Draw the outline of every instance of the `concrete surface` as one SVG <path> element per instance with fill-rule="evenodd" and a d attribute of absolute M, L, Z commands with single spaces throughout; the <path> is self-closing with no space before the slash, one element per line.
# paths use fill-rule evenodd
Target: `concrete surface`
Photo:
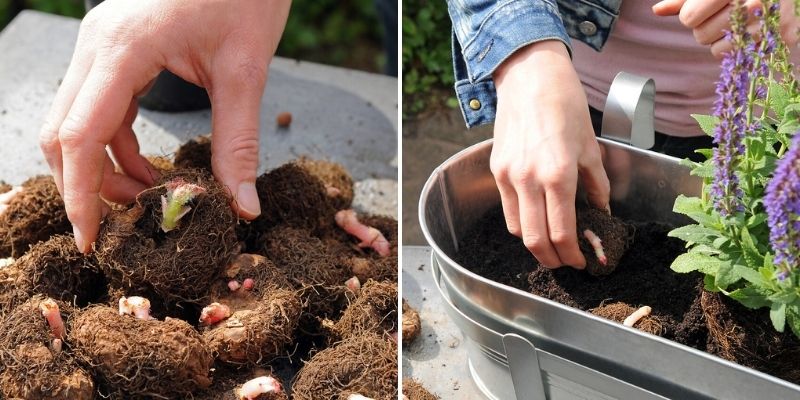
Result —
<path fill-rule="evenodd" d="M 426 244 L 418 223 L 418 204 L 420 191 L 433 170 L 455 153 L 470 145 L 492 137 L 492 126 L 485 126 L 466 130 L 460 111 L 454 110 L 437 112 L 433 114 L 422 116 L 414 120 L 404 121 L 402 141 L 403 153 L 402 206 L 403 244 L 408 245 L 422 245 Z"/>
<path fill-rule="evenodd" d="M 261 112 L 261 170 L 272 168 L 300 155 L 330 159 L 346 166 L 357 180 L 376 178 L 397 180 L 397 78 L 292 60 L 276 58 L 270 67 L 269 81 L 264 94 Z M 71 58 L 79 27 L 79 20 L 31 11 L 23 11 L 0 34 L 0 149 L 0 178 L 16 185 L 32 175 L 50 173 L 37 144 L 38 132 Z M 141 109 L 133 126 L 144 154 L 167 155 L 173 153 L 178 145 L 193 137 L 210 131 L 210 111 L 163 113 Z M 275 116 L 284 110 L 293 113 L 293 123 L 289 129 L 276 129 Z"/>
<path fill-rule="evenodd" d="M 430 269 L 431 249 L 426 246 L 402 246 L 402 295 L 412 307 L 418 310 L 422 324 L 421 335 L 411 345 L 403 346 L 402 357 L 402 374 L 404 378 L 411 377 L 421 383 L 424 387 L 444 400 L 454 399 L 467 400 L 484 400 L 485 398 L 478 390 L 469 373 L 463 334 L 449 319 L 444 310 L 444 303 L 433 282 Z"/>

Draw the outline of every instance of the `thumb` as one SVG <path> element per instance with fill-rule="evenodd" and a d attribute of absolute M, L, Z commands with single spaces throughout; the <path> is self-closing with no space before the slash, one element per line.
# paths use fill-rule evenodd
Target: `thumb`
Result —
<path fill-rule="evenodd" d="M 244 219 L 252 219 L 258 216 L 261 210 L 255 184 L 259 162 L 259 122 L 261 98 L 266 81 L 266 64 L 259 68 L 246 68 L 215 81 L 210 92 L 212 107 L 212 168 L 218 181 L 227 188 L 233 197 L 233 207 Z"/>
<path fill-rule="evenodd" d="M 655 15 L 660 16 L 669 16 L 678 15 L 682 7 L 686 0 L 663 0 L 653 5 L 652 10 Z"/>

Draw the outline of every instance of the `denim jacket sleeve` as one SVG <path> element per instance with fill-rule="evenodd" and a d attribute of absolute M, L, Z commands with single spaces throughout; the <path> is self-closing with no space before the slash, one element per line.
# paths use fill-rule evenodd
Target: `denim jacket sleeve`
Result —
<path fill-rule="evenodd" d="M 602 48 L 618 15 L 620 0 L 448 0 L 448 10 L 453 24 L 453 36 L 452 43 L 456 94 L 467 126 L 471 127 L 492 122 L 496 112 L 496 94 L 492 74 L 498 66 L 517 50 L 529 44 L 545 40 L 561 40 L 571 52 L 570 37 L 583 41 L 597 50 Z"/>

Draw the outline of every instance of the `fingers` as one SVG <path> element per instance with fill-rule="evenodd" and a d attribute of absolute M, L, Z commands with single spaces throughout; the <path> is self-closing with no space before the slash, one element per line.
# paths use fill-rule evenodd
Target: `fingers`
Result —
<path fill-rule="evenodd" d="M 97 235 L 104 205 L 100 197 L 104 176 L 108 176 L 106 169 L 106 144 L 110 143 L 125 117 L 132 97 L 132 91 L 123 80 L 115 79 L 108 69 L 95 63 L 75 99 L 59 129 L 58 138 L 61 147 L 63 179 L 63 194 L 67 215 L 73 225 L 76 243 L 81 252 L 88 252 Z M 130 181 L 131 187 L 127 190 L 133 190 L 134 185 Z"/>
<path fill-rule="evenodd" d="M 693 31 L 695 39 L 699 44 L 706 45 L 710 45 L 724 37 L 726 31 L 730 29 L 730 22 L 731 6 L 725 6 L 725 7 L 698 26 Z"/>
<path fill-rule="evenodd" d="M 578 173 L 589 204 L 596 208 L 604 210 L 609 210 L 610 194 L 610 183 L 605 168 L 603 164 L 599 146 L 595 140 L 594 145 L 587 152 L 582 161 L 578 166 Z"/>
<path fill-rule="evenodd" d="M 497 161 L 499 157 L 496 152 L 501 145 L 500 140 L 496 139 L 490 161 L 490 168 L 497 184 L 498 189 L 500 193 L 502 207 L 508 231 L 514 236 L 521 237 L 522 233 L 519 219 L 518 196 L 508 177 L 508 171 L 502 163 L 502 161 Z"/>
<path fill-rule="evenodd" d="M 545 193 L 547 222 L 549 236 L 562 265 L 568 265 L 580 269 L 585 267 L 586 261 L 579 248 L 576 225 L 575 197 L 577 188 L 577 171 L 564 172 L 564 179 L 559 179 L 557 185 L 552 185 Z"/>
<path fill-rule="evenodd" d="M 211 92 L 212 110 L 212 168 L 217 179 L 230 190 L 233 197 L 233 206 L 243 218 L 252 219 L 258 216 L 261 210 L 255 184 L 259 158 L 259 113 L 261 98 L 266 80 L 266 64 L 252 62 L 243 64 L 222 73 L 220 78 L 213 78 L 213 88 Z"/>
<path fill-rule="evenodd" d="M 152 186 L 159 175 L 147 159 L 140 155 L 140 149 L 138 141 L 132 128 L 132 124 L 136 117 L 138 109 L 138 105 L 136 100 L 132 100 L 121 125 L 109 144 L 109 147 L 117 163 L 124 173 L 129 176 L 148 186 Z"/>
<path fill-rule="evenodd" d="M 555 268 L 565 265 L 560 258 L 549 237 L 547 210 L 545 195 L 541 189 L 528 181 L 522 180 L 514 183 L 519 195 L 519 217 L 523 242 L 526 246 L 542 265 L 548 268 Z"/>
<path fill-rule="evenodd" d="M 115 166 L 110 157 L 106 155 L 104 163 L 102 184 L 100 192 L 102 199 L 112 202 L 123 204 L 128 203 L 136 197 L 141 191 L 145 190 L 148 186 L 130 177 L 115 171 Z"/>
<path fill-rule="evenodd" d="M 707 20 L 725 8 L 729 4 L 730 0 L 687 0 L 680 9 L 679 16 L 680 22 L 687 27 L 693 29 L 699 26 Z"/>
<path fill-rule="evenodd" d="M 662 16 L 669 16 L 678 15 L 682 7 L 686 0 L 663 0 L 653 6 L 652 10 L 655 15 Z"/>

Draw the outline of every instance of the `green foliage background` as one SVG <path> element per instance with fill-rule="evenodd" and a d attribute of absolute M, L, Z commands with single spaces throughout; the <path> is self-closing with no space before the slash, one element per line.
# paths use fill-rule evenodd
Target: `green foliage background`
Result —
<path fill-rule="evenodd" d="M 278 52 L 281 56 L 377 72 L 381 72 L 386 62 L 382 43 L 383 27 L 377 17 L 373 0 L 294 0 L 292 6 L 292 10 Z M 84 14 L 84 0 L 0 0 L 0 30 L 22 9 L 31 9 L 79 18 Z"/>
<path fill-rule="evenodd" d="M 457 103 L 453 91 L 454 78 L 452 69 L 451 46 L 451 24 L 448 16 L 446 0 L 429 1 L 425 0 L 403 0 L 402 33 L 403 37 L 402 58 L 403 84 L 403 107 L 404 117 L 411 117 L 430 109 L 437 109 L 443 106 L 456 107 Z"/>

